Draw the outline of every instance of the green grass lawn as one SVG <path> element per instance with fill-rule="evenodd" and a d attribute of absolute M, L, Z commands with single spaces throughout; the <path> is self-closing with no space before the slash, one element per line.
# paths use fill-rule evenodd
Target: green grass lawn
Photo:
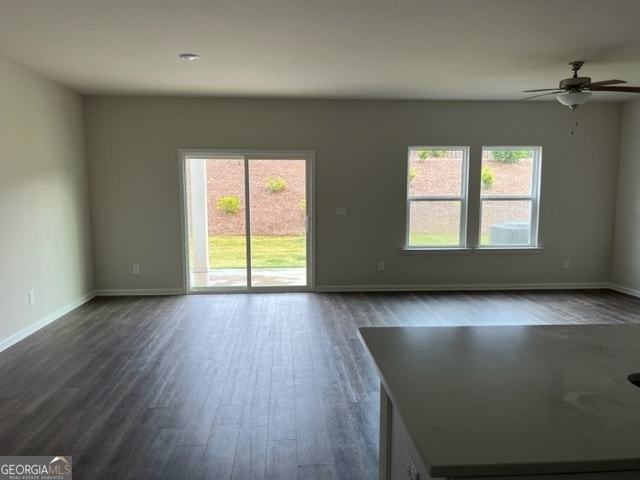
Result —
<path fill-rule="evenodd" d="M 252 241 L 252 268 L 281 268 L 306 267 L 306 238 L 302 236 L 253 236 Z M 244 236 L 224 235 L 226 236 L 209 236 L 209 268 L 246 268 L 246 245 Z"/>
<path fill-rule="evenodd" d="M 410 236 L 410 245 L 413 246 L 443 246 L 458 245 L 459 239 L 457 235 L 451 234 L 414 234 Z"/>
<path fill-rule="evenodd" d="M 418 247 L 423 246 L 444 246 L 458 245 L 458 238 L 456 235 L 444 234 L 415 234 L 410 236 L 410 246 L 414 246 Z M 484 245 L 488 244 L 488 235 L 482 235 L 480 238 L 480 245 Z"/>

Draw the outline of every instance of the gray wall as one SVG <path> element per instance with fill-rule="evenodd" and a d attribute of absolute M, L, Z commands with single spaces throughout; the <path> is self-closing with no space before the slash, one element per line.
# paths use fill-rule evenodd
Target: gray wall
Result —
<path fill-rule="evenodd" d="M 93 293 L 93 278 L 82 103 L 81 98 L 0 58 L 0 336 L 0 350 L 86 300 Z M 35 293 L 36 303 L 28 304 L 28 293 L 32 289 Z"/>
<path fill-rule="evenodd" d="M 624 105 L 622 113 L 622 128 L 620 138 L 620 153 L 617 198 L 615 239 L 613 251 L 612 283 L 621 290 L 640 296 L 640 134 L 640 100 L 635 100 Z"/>
<path fill-rule="evenodd" d="M 255 149 L 299 149 L 316 151 L 316 179 L 317 285 L 319 289 L 532 286 L 583 286 L 606 285 L 610 275 L 621 109 L 621 105 L 592 102 L 578 109 L 576 135 L 570 135 L 575 120 L 571 111 L 554 102 L 414 102 L 392 101 L 305 101 L 132 97 L 88 97 L 85 101 L 85 113 L 97 290 L 104 293 L 140 290 L 166 292 L 183 288 L 178 148 Z M 470 145 L 473 171 L 479 176 L 479 155 L 482 145 L 541 145 L 543 149 L 540 238 L 544 248 L 540 253 L 407 254 L 402 251 L 405 223 L 405 196 L 406 154 L 408 145 Z M 335 217 L 335 206 L 348 206 L 349 217 Z M 142 273 L 136 277 L 130 273 L 133 262 L 141 265 Z M 378 258 L 386 261 L 385 272 L 375 270 Z M 571 270 L 561 268 L 564 259 L 571 259 Z"/>

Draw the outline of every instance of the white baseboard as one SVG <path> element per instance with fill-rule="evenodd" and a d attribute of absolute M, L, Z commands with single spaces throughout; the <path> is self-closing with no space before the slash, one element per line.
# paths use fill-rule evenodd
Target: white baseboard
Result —
<path fill-rule="evenodd" d="M 540 290 L 583 289 L 596 289 L 607 288 L 640 298 L 640 291 L 628 288 L 618 284 L 604 283 L 538 283 L 534 284 L 457 284 L 435 285 L 362 285 L 316 286 L 315 292 L 365 292 L 428 291 L 471 291 L 494 290 Z M 66 314 L 97 296 L 158 296 L 183 295 L 184 291 L 180 289 L 107 289 L 90 292 L 50 314 L 33 324 L 0 341 L 0 353 Z"/>
<path fill-rule="evenodd" d="M 159 296 L 182 295 L 185 293 L 182 289 L 102 289 L 95 292 L 96 296 Z"/>
<path fill-rule="evenodd" d="M 609 288 L 616 291 L 633 296 L 638 297 L 640 297 L 640 292 L 639 290 L 635 290 L 621 285 L 615 284 L 609 284 Z"/>
<path fill-rule="evenodd" d="M 33 324 L 0 341 L 0 353 L 32 334 L 53 322 L 68 313 L 94 298 L 96 296 L 94 292 L 90 292 L 50 314 Z"/>
<path fill-rule="evenodd" d="M 547 283 L 515 284 L 511 283 L 505 284 L 451 284 L 429 285 L 364 285 L 316 286 L 315 292 L 382 292 L 387 291 L 391 292 L 402 291 L 475 291 L 498 290 L 541 290 L 586 289 L 597 289 L 610 288 L 609 283 L 601 283 Z"/>

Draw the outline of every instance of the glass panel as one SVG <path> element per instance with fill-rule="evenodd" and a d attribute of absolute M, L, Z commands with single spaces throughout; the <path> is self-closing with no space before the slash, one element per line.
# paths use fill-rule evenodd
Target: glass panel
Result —
<path fill-rule="evenodd" d="M 306 264 L 306 160 L 262 160 L 258 159 L 249 161 L 251 255 L 251 286 L 303 286 L 307 285 Z"/>
<path fill-rule="evenodd" d="M 410 201 L 409 246 L 460 246 L 460 227 L 461 201 Z"/>
<path fill-rule="evenodd" d="M 532 191 L 533 165 L 534 150 L 528 149 L 523 150 L 513 149 L 483 149 L 481 181 L 481 196 L 496 196 L 531 195 Z"/>
<path fill-rule="evenodd" d="M 191 288 L 239 286 L 246 287 L 247 283 L 246 263 L 246 246 L 244 200 L 244 162 L 242 158 L 219 159 L 186 158 L 186 174 L 190 283 Z"/>
<path fill-rule="evenodd" d="M 409 196 L 460 196 L 462 192 L 463 149 L 424 149 L 410 149 L 409 154 L 408 172 L 409 178 Z"/>
<path fill-rule="evenodd" d="M 209 238 L 209 277 L 208 286 L 247 286 L 247 277 L 245 208 L 244 171 L 244 161 L 241 157 L 234 159 L 207 159 L 208 222 Z"/>
<path fill-rule="evenodd" d="M 490 246 L 505 245 L 511 246 L 516 245 L 531 245 L 531 239 L 530 226 L 531 224 L 531 210 L 532 202 L 528 200 L 508 201 L 501 201 L 483 200 L 482 205 L 481 232 L 480 245 Z"/>

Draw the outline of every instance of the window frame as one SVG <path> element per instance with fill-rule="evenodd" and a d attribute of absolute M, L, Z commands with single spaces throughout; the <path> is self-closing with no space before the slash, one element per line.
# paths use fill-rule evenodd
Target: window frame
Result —
<path fill-rule="evenodd" d="M 406 172 L 406 211 L 405 250 L 459 250 L 466 249 L 467 241 L 468 212 L 469 194 L 469 168 L 470 146 L 430 146 L 409 146 L 407 151 Z M 411 153 L 415 151 L 421 151 L 423 150 L 458 150 L 462 152 L 462 163 L 460 193 L 458 196 L 452 195 L 410 195 L 410 183 Z M 457 244 L 410 244 L 411 210 L 411 202 L 431 202 L 454 201 L 460 202 L 459 235 Z"/>
<path fill-rule="evenodd" d="M 481 189 L 478 199 L 479 204 L 478 217 L 478 235 L 477 244 L 475 248 L 479 250 L 513 250 L 539 248 L 539 220 L 542 146 L 482 146 L 481 153 L 480 168 L 482 168 L 482 159 L 485 151 L 530 150 L 534 152 L 532 160 L 531 186 L 529 195 L 496 195 L 494 196 L 483 194 Z M 531 201 L 530 212 L 529 241 L 527 244 L 481 244 L 482 234 L 483 206 L 486 201 L 496 202 Z"/>

